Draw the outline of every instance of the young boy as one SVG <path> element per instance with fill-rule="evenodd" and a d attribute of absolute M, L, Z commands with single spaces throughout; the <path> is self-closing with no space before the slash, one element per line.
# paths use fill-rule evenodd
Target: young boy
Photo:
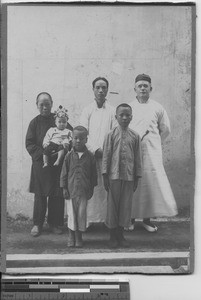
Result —
<path fill-rule="evenodd" d="M 124 103 L 118 106 L 116 110 L 116 118 L 119 125 L 115 128 L 105 137 L 103 149 L 103 156 L 102 171 L 105 188 L 108 193 L 107 213 L 106 222 L 107 227 L 110 229 L 110 237 L 109 246 L 114 249 L 118 246 L 129 247 L 129 243 L 124 239 L 123 232 L 123 227 L 128 227 L 130 223 L 132 204 L 132 196 L 137 187 L 139 177 L 141 177 L 141 153 L 140 136 L 132 130 L 128 128 L 130 122 L 132 118 L 132 109 L 128 104 Z"/>
<path fill-rule="evenodd" d="M 72 143 L 73 147 L 71 151 L 65 157 L 61 173 L 60 181 L 60 185 L 63 189 L 64 198 L 68 200 L 67 203 L 68 225 L 69 231 L 68 247 L 83 247 L 82 236 L 82 232 L 86 231 L 86 215 L 87 201 L 92 197 L 94 188 L 97 184 L 97 177 L 96 164 L 95 159 L 92 153 L 87 149 L 85 145 L 87 141 L 88 132 L 86 128 L 82 126 L 78 126 L 73 129 L 73 136 Z"/>
<path fill-rule="evenodd" d="M 64 107 L 60 106 L 59 107 L 55 113 L 55 121 L 56 127 L 51 127 L 47 132 L 43 141 L 43 146 L 44 150 L 43 155 L 43 166 L 44 168 L 48 166 L 49 162 L 49 156 L 55 154 L 57 154 L 57 158 L 55 162 L 54 161 L 54 166 L 58 166 L 62 161 L 65 153 L 64 146 L 65 144 L 65 148 L 66 150 L 68 145 L 68 148 L 72 139 L 70 130 L 66 128 L 67 126 L 68 120 L 68 116 L 67 111 Z"/>

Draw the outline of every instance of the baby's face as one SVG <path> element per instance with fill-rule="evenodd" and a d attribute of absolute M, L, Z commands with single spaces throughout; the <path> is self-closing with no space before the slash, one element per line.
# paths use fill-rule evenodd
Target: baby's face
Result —
<path fill-rule="evenodd" d="M 67 118 L 65 117 L 60 117 L 62 118 L 57 117 L 55 121 L 55 123 L 58 129 L 60 130 L 64 130 L 67 126 Z"/>

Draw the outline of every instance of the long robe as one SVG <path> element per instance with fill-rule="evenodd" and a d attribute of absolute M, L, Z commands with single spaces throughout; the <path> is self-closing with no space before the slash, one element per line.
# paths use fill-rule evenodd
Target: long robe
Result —
<path fill-rule="evenodd" d="M 115 117 L 115 109 L 111 106 L 110 106 L 106 100 L 102 108 L 98 108 L 95 101 L 84 109 L 81 115 L 79 124 L 87 128 L 89 133 L 87 146 L 89 150 L 93 153 L 99 148 L 103 149 L 103 144 L 105 136 L 110 130 L 114 128 L 117 124 Z M 98 185 L 94 189 L 94 193 L 92 198 L 88 201 L 87 210 L 87 227 L 92 223 L 101 222 L 105 222 L 107 209 L 107 193 L 104 188 L 103 184 L 102 173 L 102 159 L 96 159 L 97 172 L 98 178 Z"/>
<path fill-rule="evenodd" d="M 161 142 L 170 134 L 170 124 L 168 116 L 164 108 L 154 100 L 150 99 L 145 103 L 139 103 L 137 98 L 132 102 L 130 104 L 133 110 L 133 118 L 130 124 L 130 128 L 138 132 L 142 139 L 141 145 L 142 147 L 142 160 L 143 164 L 142 177 L 139 181 L 138 187 L 133 197 L 132 214 L 132 218 L 146 218 L 168 216 L 173 216 L 177 214 L 177 206 L 163 164 Z"/>

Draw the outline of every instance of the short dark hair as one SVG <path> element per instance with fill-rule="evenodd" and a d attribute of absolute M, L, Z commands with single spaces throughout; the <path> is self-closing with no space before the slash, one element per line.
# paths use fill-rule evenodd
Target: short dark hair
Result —
<path fill-rule="evenodd" d="M 132 108 L 129 104 L 125 103 L 121 103 L 123 104 L 119 104 L 116 109 L 116 114 L 117 112 L 120 107 L 126 107 L 130 109 L 132 113 Z"/>
<path fill-rule="evenodd" d="M 109 87 L 109 83 L 107 79 L 104 77 L 98 77 L 94 79 L 92 83 L 93 89 L 95 87 L 95 83 L 100 80 L 102 80 L 106 82 L 107 86 L 107 89 Z"/>
<path fill-rule="evenodd" d="M 47 95 L 50 99 L 51 102 L 53 103 L 53 102 L 52 98 L 50 94 L 46 92 L 42 92 L 38 94 L 36 98 L 36 104 L 38 104 L 38 100 L 41 95 Z"/>
<path fill-rule="evenodd" d="M 76 130 L 80 132 L 84 132 L 82 133 L 86 134 L 87 137 L 88 133 L 88 130 L 83 126 L 79 126 L 81 125 L 77 126 L 73 128 L 73 132 Z"/>

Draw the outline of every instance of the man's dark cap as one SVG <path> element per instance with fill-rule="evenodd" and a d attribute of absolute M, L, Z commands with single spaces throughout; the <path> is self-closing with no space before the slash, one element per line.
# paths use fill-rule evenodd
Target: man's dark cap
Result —
<path fill-rule="evenodd" d="M 139 74 L 135 79 L 135 83 L 139 81 L 149 81 L 147 82 L 151 83 L 151 79 L 150 76 L 143 73 L 144 74 Z"/>

